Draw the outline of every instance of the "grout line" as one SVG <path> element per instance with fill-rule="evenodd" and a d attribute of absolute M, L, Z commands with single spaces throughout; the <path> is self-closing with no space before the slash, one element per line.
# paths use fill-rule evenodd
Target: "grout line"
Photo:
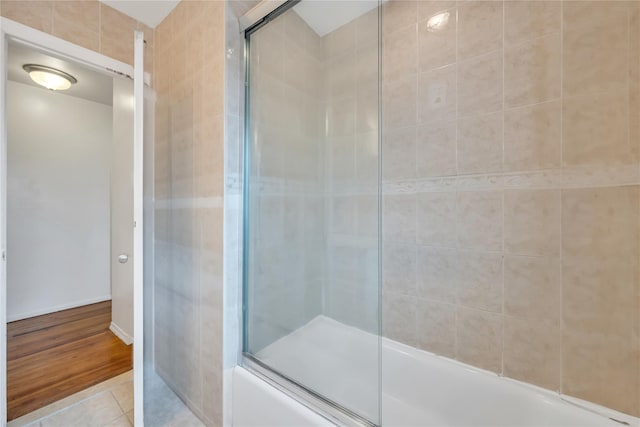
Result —
<path fill-rule="evenodd" d="M 102 45 L 101 47 L 102 41 L 102 8 L 101 4 L 98 4 L 98 52 L 102 54 Z"/>
<path fill-rule="evenodd" d="M 108 391 L 111 396 L 111 398 L 115 401 L 117 405 L 120 410 L 120 414 L 116 416 L 110 420 L 106 423 L 102 424 L 102 426 L 107 426 L 112 424 L 113 423 L 117 420 L 124 416 L 127 421 L 127 422 L 130 426 L 130 423 L 127 416 L 119 402 L 115 397 L 113 393 L 112 389 L 108 390 Z M 133 384 L 130 386 L 133 387 Z"/>
<path fill-rule="evenodd" d="M 125 413 L 120 403 L 116 397 L 113 393 L 113 389 L 110 389 L 108 390 L 112 397 L 116 402 L 121 412 L 121 414 L 125 414 Z"/>
<path fill-rule="evenodd" d="M 633 30 L 632 25 L 632 15 L 634 12 L 629 4 L 627 6 L 627 33 L 628 37 L 627 42 L 627 97 L 627 112 L 628 128 L 627 132 L 628 146 L 632 147 L 632 126 L 634 126 L 631 116 L 632 111 L 631 106 L 631 86 L 632 82 L 631 77 L 632 61 L 634 57 L 630 55 L 632 44 L 632 34 Z M 637 319 L 640 313 L 638 304 L 640 303 L 640 288 L 637 280 L 634 288 L 633 297 L 635 302 L 634 307 L 634 319 Z M 636 379 L 635 383 L 636 401 L 640 400 L 640 369 L 637 368 L 635 374 Z M 640 347 L 638 325 L 636 324 L 635 328 L 636 330 L 632 338 L 634 347 L 636 348 Z M 640 214 L 635 226 L 640 227 Z M 640 210 L 640 199 L 637 206 Z"/>
<path fill-rule="evenodd" d="M 637 8 L 636 10 L 628 9 L 628 13 L 629 19 L 628 23 L 629 50 L 633 44 L 632 43 L 632 32 L 633 34 L 632 19 L 633 13 L 640 15 L 640 12 Z M 636 302 L 635 307 L 635 319 L 638 319 L 640 315 L 640 284 L 637 280 L 636 282 L 634 298 Z M 636 394 L 637 400 L 640 400 L 640 365 L 636 370 Z M 636 348 L 640 348 L 640 324 L 636 324 L 635 342 Z M 628 71 L 628 89 L 630 95 L 631 93 L 631 73 Z M 635 225 L 640 229 L 640 216 L 639 214 Z M 631 69 L 631 61 L 634 57 L 629 57 L 628 62 L 629 69 Z M 635 58 L 636 66 L 640 66 L 640 58 Z M 632 129 L 630 129 L 628 134 L 631 142 Z M 640 197 L 639 199 L 637 208 L 640 210 Z M 634 126 L 632 120 L 630 120 L 630 126 Z M 640 265 L 640 254 L 639 252 L 638 259 Z M 629 120 L 631 117 L 631 111 L 629 111 Z M 637 127 L 640 125 L 636 124 L 634 125 Z M 638 167 L 640 168 L 640 161 Z"/>
<path fill-rule="evenodd" d="M 564 264 L 563 259 L 563 230 L 562 221 L 563 223 L 562 194 L 563 190 L 562 186 L 558 189 L 559 195 L 559 211 L 560 217 L 559 250 L 560 273 L 558 279 L 560 290 L 560 311 L 559 315 L 560 335 L 560 344 L 559 353 L 560 364 L 559 368 L 558 389 L 559 394 L 563 392 L 564 348 L 564 287 L 562 269 Z M 561 177 L 564 177 L 564 118 L 563 114 L 564 92 L 564 0 L 560 0 L 560 5 L 560 162 L 559 166 Z"/>
<path fill-rule="evenodd" d="M 627 97 L 626 101 L 627 109 L 627 146 L 630 147 L 632 146 L 631 133 L 631 129 L 628 128 L 632 125 L 631 114 L 631 86 L 630 73 L 631 57 L 630 53 L 631 43 L 631 12 L 630 7 L 631 6 L 627 5 L 627 23 L 626 21 L 627 29 L 627 40 L 626 53 L 627 51 L 626 60 L 626 93 Z"/>
<path fill-rule="evenodd" d="M 501 363 L 501 368 L 500 375 L 504 377 L 505 331 L 505 258 L 504 254 L 505 246 L 505 196 L 506 190 L 504 187 L 501 192 L 502 214 L 502 228 L 501 232 L 502 236 L 501 240 L 502 246 L 501 256 L 502 262 L 501 266 L 502 286 L 501 310 L 502 330 Z M 505 155 L 505 140 L 504 136 L 505 124 L 505 97 L 505 38 L 505 3 L 503 0 L 502 5 L 502 157 L 501 172 L 504 173 Z"/>
<path fill-rule="evenodd" d="M 420 307 L 418 296 L 419 292 L 418 277 L 418 235 L 419 195 L 412 194 L 414 214 L 413 223 L 414 227 L 413 234 L 413 241 L 409 243 L 410 253 L 412 253 L 414 262 L 412 286 L 413 298 L 415 302 L 415 307 L 413 315 L 412 334 L 415 347 L 420 347 L 420 341 L 418 331 L 423 329 L 418 327 L 418 314 Z M 415 121 L 413 125 L 413 176 L 418 178 L 418 140 L 419 112 L 419 98 L 418 94 L 420 63 L 420 34 L 417 16 L 418 12 L 418 6 L 416 2 L 413 13 L 416 19 L 412 24 L 415 37 L 415 48 L 414 52 L 415 66 L 414 70 L 415 76 Z"/>
<path fill-rule="evenodd" d="M 458 50 L 459 42 L 458 44 L 459 22 L 459 14 L 457 6 L 455 20 L 456 24 L 455 39 L 455 85 L 456 89 L 455 94 L 456 97 L 455 102 L 455 148 L 454 152 L 455 164 L 455 175 L 457 176 L 460 174 L 458 146 L 458 134 L 459 112 L 459 59 Z"/>
<path fill-rule="evenodd" d="M 416 120 L 413 129 L 413 139 L 414 145 L 413 149 L 414 153 L 413 162 L 413 176 L 417 178 L 419 177 L 418 170 L 418 129 L 419 125 L 418 114 L 418 110 L 419 98 L 417 94 L 418 93 L 420 64 L 420 26 L 416 18 L 415 26 L 415 35 L 416 39 L 415 48 L 415 55 L 416 65 L 415 69 L 416 75 L 416 114 L 415 112 Z M 417 200 L 416 202 L 416 216 L 417 214 Z M 417 4 L 416 6 L 416 16 L 417 18 Z M 416 281 L 416 292 L 417 290 L 417 279 Z M 416 226 L 416 233 L 417 231 L 417 224 Z"/>
<path fill-rule="evenodd" d="M 504 47 L 498 47 L 498 48 L 470 56 L 460 60 L 461 63 L 471 62 L 472 60 L 476 60 L 481 58 L 485 56 L 489 56 L 493 54 L 499 53 L 504 51 Z M 441 68 L 443 67 L 439 67 L 437 68 Z"/>
<path fill-rule="evenodd" d="M 455 175 L 456 179 L 459 174 L 458 157 L 458 97 L 459 61 L 458 49 L 459 43 L 459 9 L 456 2 L 455 13 L 455 85 L 456 89 L 454 133 L 454 155 Z M 454 359 L 459 360 L 459 352 L 458 331 L 460 323 L 458 308 L 458 296 L 459 290 L 457 286 L 454 290 L 454 317 Z M 458 235 L 459 231 L 458 224 L 458 190 L 454 188 L 454 217 L 455 253 L 458 260 L 460 259 L 459 253 L 459 249 Z"/>

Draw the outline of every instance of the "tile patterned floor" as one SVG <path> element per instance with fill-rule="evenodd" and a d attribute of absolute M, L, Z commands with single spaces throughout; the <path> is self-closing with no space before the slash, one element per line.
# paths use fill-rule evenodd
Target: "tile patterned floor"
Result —
<path fill-rule="evenodd" d="M 99 384 L 14 420 L 8 423 L 7 427 L 104 427 L 108 426 L 129 427 L 133 426 L 133 373 L 130 371 Z"/>
<path fill-rule="evenodd" d="M 155 427 L 159 426 L 164 427 L 205 427 L 204 425 L 165 383 L 159 375 L 157 375 L 153 369 L 145 369 L 145 426 Z"/>
<path fill-rule="evenodd" d="M 7 423 L 7 427 L 130 427 L 134 426 L 133 409 L 133 371 L 125 373 Z M 147 372 L 145 388 L 146 414 L 145 426 L 154 427 L 205 427 L 200 421 L 153 371 Z"/>

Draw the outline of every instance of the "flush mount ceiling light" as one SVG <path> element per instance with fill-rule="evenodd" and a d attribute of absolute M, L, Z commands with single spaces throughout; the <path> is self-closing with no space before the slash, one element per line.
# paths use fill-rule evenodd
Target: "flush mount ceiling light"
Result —
<path fill-rule="evenodd" d="M 450 12 L 443 12 L 435 15 L 428 19 L 427 24 L 427 30 L 431 32 L 436 32 L 440 31 L 446 27 L 449 21 Z"/>
<path fill-rule="evenodd" d="M 26 64 L 22 67 L 29 75 L 34 82 L 51 90 L 66 90 L 70 88 L 72 84 L 77 83 L 77 79 L 71 75 L 60 70 L 42 65 L 30 64 Z"/>

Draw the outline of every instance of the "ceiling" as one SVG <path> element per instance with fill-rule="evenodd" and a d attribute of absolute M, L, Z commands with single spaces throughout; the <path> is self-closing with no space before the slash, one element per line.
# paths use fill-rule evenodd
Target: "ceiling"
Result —
<path fill-rule="evenodd" d="M 369 11 L 379 6 L 378 0 L 303 0 L 293 8 L 296 12 L 318 35 L 322 37 L 328 34 L 359 17 Z"/>
<path fill-rule="evenodd" d="M 293 8 L 319 36 L 324 36 L 380 5 L 378 0 L 303 0 Z M 152 28 L 156 27 L 178 4 L 181 0 L 99 0 L 103 3 L 139 21 Z M 260 1 L 254 0 L 233 0 L 230 4 L 236 15 L 241 15 Z"/>
<path fill-rule="evenodd" d="M 46 54 L 32 48 L 16 43 L 10 43 L 8 51 L 7 71 L 9 80 L 37 87 L 43 90 L 47 89 L 33 82 L 27 73 L 21 68 L 25 64 L 35 64 L 48 66 L 58 69 L 74 76 L 79 81 L 68 90 L 59 92 L 65 95 L 72 96 L 107 105 L 113 105 L 113 77 L 84 67 L 75 63 Z"/>
<path fill-rule="evenodd" d="M 154 28 L 176 7 L 180 0 L 99 0 L 103 3 L 139 21 L 152 28 Z"/>
<path fill-rule="evenodd" d="M 249 11 L 251 9 L 261 2 L 258 0 L 232 0 L 229 4 L 231 8 L 236 17 L 239 18 Z"/>

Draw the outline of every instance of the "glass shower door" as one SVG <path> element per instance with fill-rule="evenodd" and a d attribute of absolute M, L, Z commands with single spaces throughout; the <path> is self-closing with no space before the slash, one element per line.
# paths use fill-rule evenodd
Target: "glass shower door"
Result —
<path fill-rule="evenodd" d="M 379 137 L 378 114 L 379 32 L 378 1 L 347 1 L 335 2 L 304 0 L 278 9 L 258 27 L 247 31 L 248 60 L 247 81 L 245 177 L 244 344 L 245 360 L 261 367 L 263 371 L 302 389 L 366 423 L 379 424 L 380 320 L 379 233 Z"/>

